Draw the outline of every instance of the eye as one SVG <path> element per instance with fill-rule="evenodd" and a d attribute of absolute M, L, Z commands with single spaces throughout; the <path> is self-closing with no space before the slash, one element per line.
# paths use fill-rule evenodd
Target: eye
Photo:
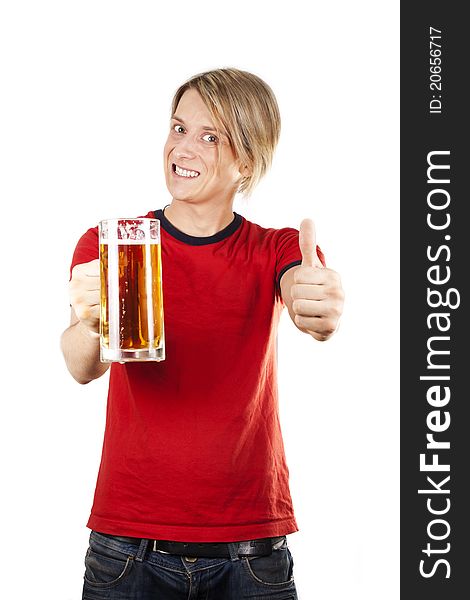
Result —
<path fill-rule="evenodd" d="M 173 126 L 173 130 L 177 133 L 183 133 L 184 131 L 184 127 L 181 125 L 177 124 Z"/>
<path fill-rule="evenodd" d="M 202 139 L 211 143 L 216 143 L 218 142 L 218 138 L 212 134 L 205 134 Z"/>

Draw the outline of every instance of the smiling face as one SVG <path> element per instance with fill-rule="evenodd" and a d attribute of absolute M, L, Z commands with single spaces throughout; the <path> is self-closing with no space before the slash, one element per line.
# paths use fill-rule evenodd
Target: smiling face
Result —
<path fill-rule="evenodd" d="M 166 184 L 173 199 L 196 203 L 231 203 L 242 179 L 240 165 L 230 145 L 228 137 L 223 133 L 217 133 L 217 128 L 209 111 L 198 92 L 189 88 L 182 96 L 170 123 L 170 131 L 164 147 L 164 163 Z"/>

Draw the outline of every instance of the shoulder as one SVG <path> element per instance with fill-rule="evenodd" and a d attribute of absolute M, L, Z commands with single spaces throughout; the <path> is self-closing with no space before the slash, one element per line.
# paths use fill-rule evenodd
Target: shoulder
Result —
<path fill-rule="evenodd" d="M 242 217 L 243 221 L 243 225 L 248 235 L 261 241 L 265 241 L 276 246 L 290 240 L 298 240 L 299 231 L 297 229 L 290 227 L 277 228 L 271 227 L 266 227 L 250 221 L 244 217 Z"/>
<path fill-rule="evenodd" d="M 99 257 L 99 247 L 98 226 L 96 226 L 88 229 L 79 239 L 76 245 L 73 255 L 70 267 L 70 276 L 73 269 L 76 265 L 86 263 Z"/>

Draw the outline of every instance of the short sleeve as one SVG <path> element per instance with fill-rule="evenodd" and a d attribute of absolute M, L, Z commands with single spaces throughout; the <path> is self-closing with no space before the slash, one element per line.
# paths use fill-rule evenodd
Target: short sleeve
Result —
<path fill-rule="evenodd" d="M 86 263 L 99 258 L 98 227 L 94 227 L 89 229 L 79 240 L 76 246 L 72 259 L 70 270 L 70 278 L 73 269 L 76 265 Z"/>
<path fill-rule="evenodd" d="M 276 290 L 280 294 L 280 281 L 283 275 L 288 269 L 301 264 L 302 256 L 299 245 L 299 231 L 294 228 L 285 228 L 278 231 L 278 237 L 276 241 Z M 326 266 L 324 254 L 317 244 L 317 254 L 323 266 Z"/>

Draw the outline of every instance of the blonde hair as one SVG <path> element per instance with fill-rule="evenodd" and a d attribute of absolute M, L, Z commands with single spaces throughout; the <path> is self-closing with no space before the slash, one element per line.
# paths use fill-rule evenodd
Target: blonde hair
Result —
<path fill-rule="evenodd" d="M 279 108 L 273 91 L 261 78 L 249 72 L 233 68 L 223 68 L 200 73 L 190 78 L 177 89 L 172 101 L 172 117 L 182 96 L 189 89 L 196 89 L 210 112 L 216 126 L 226 133 L 235 156 L 248 168 L 248 174 L 244 176 L 237 191 L 247 197 L 251 195 L 252 191 L 271 166 L 275 149 L 279 139 L 281 126 Z"/>

